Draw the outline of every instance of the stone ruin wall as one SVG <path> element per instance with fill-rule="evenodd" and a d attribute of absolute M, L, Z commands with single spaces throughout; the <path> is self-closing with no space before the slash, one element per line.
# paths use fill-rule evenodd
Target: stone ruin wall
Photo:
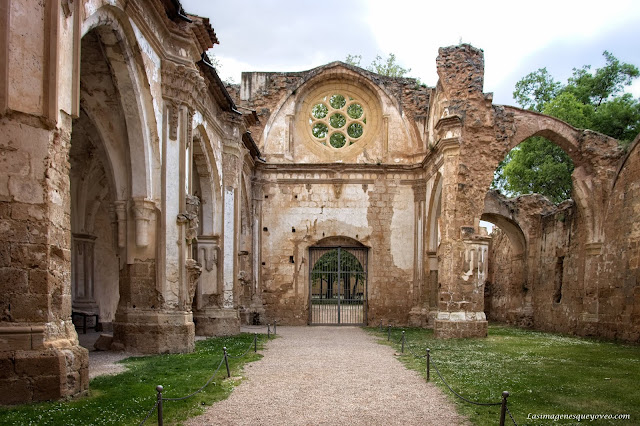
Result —
<path fill-rule="evenodd" d="M 568 201 L 541 214 L 525 213 L 531 203 L 524 197 L 515 200 L 518 209 L 522 227 L 526 232 L 529 243 L 527 259 L 514 260 L 512 244 L 502 230 L 495 231 L 490 247 L 490 262 L 487 290 L 485 294 L 485 307 L 488 319 L 544 330 L 636 342 L 640 341 L 640 247 L 640 226 L 637 220 L 640 209 L 640 151 L 637 142 L 622 165 L 607 207 L 603 244 L 600 250 L 586 243 L 585 220 L 576 204 Z M 595 267 L 588 270 L 586 264 L 594 258 Z M 595 273 L 587 272 L 594 269 Z"/>
<path fill-rule="evenodd" d="M 414 186 L 418 179 L 424 180 L 424 173 L 414 165 L 424 158 L 429 101 L 433 89 L 418 86 L 414 79 L 394 79 L 383 77 L 340 63 L 333 63 L 310 71 L 298 73 L 244 73 L 241 86 L 230 87 L 231 93 L 239 96 L 241 105 L 256 110 L 260 120 L 252 129 L 252 134 L 269 165 L 256 165 L 254 198 L 259 201 L 260 260 L 258 294 L 262 301 L 262 320 L 297 325 L 307 324 L 309 320 L 309 248 L 327 237 L 345 237 L 370 248 L 368 262 L 368 322 L 383 320 L 396 324 L 406 324 L 414 301 L 414 230 L 416 197 L 425 198 L 424 183 L 416 196 Z M 354 149 L 354 154 L 333 158 L 335 153 L 317 149 L 309 144 L 302 131 L 305 123 L 298 119 L 300 106 L 319 86 L 321 90 L 353 90 L 367 102 L 372 114 L 377 114 L 386 127 L 373 133 L 363 149 Z M 347 84 L 336 83 L 336 77 L 344 78 Z"/>
<path fill-rule="evenodd" d="M 265 183 L 264 190 L 262 229 L 262 256 L 261 275 L 262 297 L 267 321 L 277 320 L 281 324 L 302 325 L 308 323 L 309 280 L 308 248 L 325 238 L 338 236 L 351 238 L 370 248 L 368 271 L 368 323 L 383 321 L 395 324 L 406 324 L 412 303 L 413 253 L 414 195 L 411 186 L 405 185 L 399 176 L 387 176 L 365 172 L 360 180 L 368 183 L 347 183 L 337 186 L 329 183 Z"/>

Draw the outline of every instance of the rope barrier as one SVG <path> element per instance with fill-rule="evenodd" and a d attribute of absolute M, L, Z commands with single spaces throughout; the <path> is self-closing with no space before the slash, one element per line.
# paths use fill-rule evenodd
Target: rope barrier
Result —
<path fill-rule="evenodd" d="M 139 424 L 139 426 L 142 426 L 148 420 L 151 415 L 156 409 L 158 406 L 159 401 L 156 401 L 156 402 L 149 412 L 148 412 L 146 416 Z"/>
<path fill-rule="evenodd" d="M 497 403 L 486 403 L 473 401 L 461 395 L 452 388 L 444 378 L 430 356 L 430 350 L 426 348 L 426 355 L 417 355 L 408 345 L 406 341 L 405 331 L 402 331 L 402 335 L 399 340 L 393 342 L 396 344 L 402 344 L 402 352 L 404 354 L 405 344 L 410 354 L 417 358 L 426 358 L 426 367 L 427 381 L 429 381 L 430 371 L 430 366 L 432 363 L 439 377 L 445 385 L 455 396 L 468 403 L 480 406 L 501 406 L 500 422 L 500 426 L 504 426 L 505 418 L 505 414 L 508 414 L 515 426 L 518 426 L 507 405 L 507 399 L 510 393 L 505 391 L 502 394 L 502 401 Z M 391 332 L 391 325 L 388 325 L 387 332 L 387 340 L 390 340 Z M 382 324 L 380 324 L 380 329 L 382 332 Z"/>
<path fill-rule="evenodd" d="M 246 351 L 241 355 L 237 356 L 233 356 L 229 354 L 226 355 L 230 358 L 237 359 L 244 357 L 250 350 L 253 345 L 254 347 L 255 341 L 257 338 L 257 336 L 254 336 L 254 342 L 251 342 L 248 347 Z"/>
<path fill-rule="evenodd" d="M 411 349 L 412 348 L 407 345 L 407 348 L 410 353 L 416 358 L 424 358 L 427 356 L 425 355 L 418 355 L 414 353 Z"/>
<path fill-rule="evenodd" d="M 431 365 L 433 366 L 437 373 L 440 378 L 450 391 L 461 399 L 467 402 L 475 405 L 484 406 L 497 406 L 501 405 L 501 402 L 497 403 L 483 403 L 472 401 L 464 397 L 451 388 L 452 387 L 448 384 L 439 371 L 437 367 L 433 361 L 433 358 L 431 358 Z"/>
<path fill-rule="evenodd" d="M 165 401 L 178 401 L 187 399 L 199 393 L 200 392 L 210 384 L 214 377 L 218 372 L 222 365 L 224 361 L 224 357 L 221 361 L 213 374 L 205 384 L 200 388 L 196 391 L 186 396 L 177 398 L 162 398 L 164 402 Z"/>
<path fill-rule="evenodd" d="M 515 420 L 508 407 L 507 405 L 506 410 L 507 412 L 512 421 L 515 426 L 518 426 Z"/>
<path fill-rule="evenodd" d="M 163 420 L 162 405 L 163 401 L 179 401 L 188 399 L 203 391 L 213 380 L 218 373 L 223 363 L 226 365 L 227 373 L 227 377 L 230 377 L 230 372 L 228 362 L 228 358 L 238 359 L 246 356 L 253 346 L 255 352 L 257 352 L 257 333 L 254 333 L 254 338 L 242 355 L 236 356 L 232 356 L 227 353 L 227 348 L 223 347 L 223 357 L 214 372 L 204 385 L 197 390 L 190 394 L 182 397 L 164 398 L 162 396 L 163 387 L 159 385 L 156 387 L 157 395 L 157 399 L 156 403 L 138 426 L 142 426 L 149 418 L 154 411 L 158 408 L 158 424 L 163 425 Z M 275 323 L 274 321 L 274 335 L 275 333 Z"/>

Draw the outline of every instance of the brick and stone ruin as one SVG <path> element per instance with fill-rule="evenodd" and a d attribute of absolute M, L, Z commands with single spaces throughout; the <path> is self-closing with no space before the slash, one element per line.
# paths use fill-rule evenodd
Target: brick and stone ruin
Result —
<path fill-rule="evenodd" d="M 207 18 L 186 14 L 177 0 L 8 0 L 0 9 L 0 403 L 9 404 L 81 395 L 88 390 L 88 351 L 79 345 L 75 324 L 85 319 L 113 335 L 112 349 L 151 354 L 193 351 L 195 335 L 238 334 L 241 325 L 278 321 L 282 325 L 333 323 L 432 327 L 439 338 L 487 336 L 487 318 L 541 329 L 636 342 L 640 341 L 640 150 L 637 139 L 626 153 L 614 139 L 588 130 L 578 130 L 554 118 L 513 107 L 492 104 L 492 94 L 483 92 L 484 52 L 465 44 L 440 49 L 436 64 L 439 77 L 436 87 L 419 86 L 414 79 L 385 77 L 339 62 L 296 73 L 244 72 L 240 86 L 225 86 L 203 53 L 219 42 Z M 533 135 L 543 136 L 563 148 L 575 163 L 572 200 L 556 206 L 537 194 L 509 200 L 489 189 L 495 169 L 513 147 Z M 494 222 L 500 229 L 488 237 L 479 220 Z"/>

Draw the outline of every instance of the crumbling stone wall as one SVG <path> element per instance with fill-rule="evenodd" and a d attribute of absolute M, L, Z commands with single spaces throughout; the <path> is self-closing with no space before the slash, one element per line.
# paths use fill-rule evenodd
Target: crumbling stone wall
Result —
<path fill-rule="evenodd" d="M 629 154 L 620 161 L 607 206 L 603 244 L 589 243 L 588 222 L 575 202 L 569 201 L 553 207 L 548 201 L 538 208 L 532 203 L 533 195 L 511 200 L 502 199 L 516 212 L 514 217 L 527 235 L 526 282 L 522 287 L 522 277 L 508 265 L 513 245 L 501 230 L 496 233 L 491 244 L 489 282 L 485 305 L 488 318 L 544 330 L 638 342 L 640 337 L 640 320 L 638 316 L 638 261 L 639 257 L 637 216 L 638 210 L 639 149 L 637 144 L 630 149 Z"/>
<path fill-rule="evenodd" d="M 261 171 L 263 190 L 261 290 L 266 320 L 277 320 L 281 324 L 308 324 L 309 318 L 309 248 L 327 237 L 347 237 L 369 247 L 368 290 L 368 320 L 405 324 L 412 302 L 413 246 L 405 241 L 413 241 L 413 190 L 398 177 L 366 173 L 360 179 L 338 184 L 326 183 L 319 173 L 314 173 L 312 178 L 304 178 L 302 172 L 298 183 L 292 175 L 290 182 L 279 181 L 277 174 Z"/>

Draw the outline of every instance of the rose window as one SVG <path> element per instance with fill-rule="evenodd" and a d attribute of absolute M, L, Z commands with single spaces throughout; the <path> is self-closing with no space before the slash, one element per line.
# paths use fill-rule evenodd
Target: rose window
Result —
<path fill-rule="evenodd" d="M 352 97 L 338 93 L 334 93 L 325 96 L 317 100 L 313 105 L 310 112 L 309 123 L 312 135 L 314 140 L 323 145 L 337 149 L 347 147 L 358 141 L 365 133 L 367 121 L 366 112 L 362 104 Z"/>

